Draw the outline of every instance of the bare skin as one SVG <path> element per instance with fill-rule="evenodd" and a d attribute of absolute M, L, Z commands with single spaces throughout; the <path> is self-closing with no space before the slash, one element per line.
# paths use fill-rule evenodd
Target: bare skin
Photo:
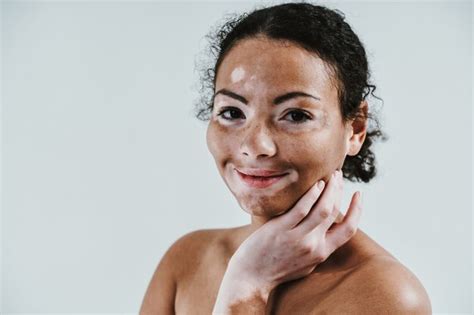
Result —
<path fill-rule="evenodd" d="M 295 204 L 320 179 L 328 183 L 334 170 L 341 168 L 347 155 L 357 155 L 364 141 L 368 125 L 365 120 L 343 121 L 339 107 L 336 85 L 333 74 L 324 62 L 316 56 L 295 45 L 261 38 L 245 39 L 232 48 L 222 62 L 217 74 L 215 91 L 225 91 L 215 95 L 213 114 L 208 126 L 207 143 L 221 176 L 243 210 L 251 215 L 251 224 L 230 229 L 196 231 L 183 237 L 172 246 L 160 263 L 146 293 L 140 313 L 145 314 L 211 314 L 219 297 L 242 293 L 239 286 L 221 286 L 231 269 L 229 263 L 249 236 L 275 217 L 287 215 Z M 231 314 L 268 312 L 273 314 L 350 313 L 356 314 L 407 313 L 427 314 L 431 312 L 429 299 L 423 287 L 413 274 L 384 249 L 359 229 L 355 234 L 304 277 L 278 284 L 262 302 L 257 295 L 229 309 Z M 256 189 L 245 185 L 236 172 L 248 168 L 274 169 L 288 174 L 278 183 L 265 189 Z M 300 91 L 312 96 L 292 96 L 274 105 L 279 96 L 294 91 Z M 339 212 L 340 193 L 332 196 Z M 345 223 L 340 212 L 334 226 Z M 248 259 L 257 257 L 261 253 L 249 251 Z M 367 113 L 367 104 L 364 100 L 360 107 L 362 112 Z M 247 270 L 241 269 L 235 274 L 244 276 Z M 352 228 L 357 228 L 355 221 L 351 220 Z M 355 212 L 347 211 L 349 217 Z"/>
<path fill-rule="evenodd" d="M 430 314 L 431 310 L 428 297 L 423 287 L 413 274 L 384 249 L 359 229 L 353 238 L 338 249 L 325 261 L 321 264 L 307 277 L 281 284 L 272 293 L 266 307 L 266 314 L 340 314 L 344 313 L 359 314 L 379 314 L 384 312 L 391 314 L 404 314 L 393 308 L 394 300 L 404 301 L 415 310 L 410 314 Z M 177 288 L 169 304 L 170 312 L 163 311 L 166 308 L 153 308 L 164 292 L 151 282 L 144 300 L 140 314 L 211 314 L 228 261 L 243 240 L 248 236 L 250 225 L 228 229 L 201 230 L 193 232 L 183 237 L 172 250 L 174 259 L 168 272 L 176 275 Z M 388 290 L 394 290 L 393 281 L 405 285 L 405 289 L 397 293 L 397 299 L 383 299 L 367 302 L 374 293 L 370 291 L 382 278 L 381 285 L 386 285 Z M 413 291 L 412 296 L 405 296 L 408 288 Z M 364 305 L 368 308 L 362 310 L 356 308 Z M 423 304 L 421 312 L 419 306 Z"/>

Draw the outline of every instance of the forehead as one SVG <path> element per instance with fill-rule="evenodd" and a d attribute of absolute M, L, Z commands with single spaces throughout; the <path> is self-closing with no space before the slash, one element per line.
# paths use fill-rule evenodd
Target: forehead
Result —
<path fill-rule="evenodd" d="M 250 93 L 257 88 L 261 91 L 278 91 L 297 88 L 310 90 L 326 96 L 326 98 L 334 96 L 336 87 L 331 69 L 323 60 L 316 55 L 292 43 L 285 41 L 277 41 L 265 38 L 253 38 L 240 41 L 228 52 L 221 63 L 216 76 L 216 90 L 226 87 L 235 87 Z"/>

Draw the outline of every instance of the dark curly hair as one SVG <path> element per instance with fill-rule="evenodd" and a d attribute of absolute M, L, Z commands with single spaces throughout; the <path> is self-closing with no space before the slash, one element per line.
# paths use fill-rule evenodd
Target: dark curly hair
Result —
<path fill-rule="evenodd" d="M 195 114 L 198 119 L 208 121 L 212 115 L 215 87 L 216 74 L 221 63 L 226 55 L 236 43 L 245 39 L 263 36 L 270 39 L 289 41 L 320 57 L 331 69 L 337 88 L 340 108 L 344 122 L 357 118 L 368 119 L 369 124 L 365 140 L 358 154 L 351 156 L 346 156 L 342 170 L 345 178 L 353 182 L 360 181 L 367 183 L 376 176 L 375 156 L 371 148 L 376 138 L 381 137 L 384 142 L 389 138 L 379 129 L 380 123 L 371 110 L 365 116 L 360 107 L 361 103 L 370 94 L 376 98 L 382 100 L 373 94 L 377 86 L 369 84 L 370 73 L 365 50 L 363 45 L 348 23 L 344 21 L 345 15 L 338 10 L 332 10 L 325 7 L 304 2 L 298 3 L 289 3 L 254 9 L 253 12 L 227 16 L 224 23 L 209 32 L 206 36 L 209 42 L 208 50 L 206 56 L 213 58 L 209 67 L 209 62 L 201 63 L 200 72 L 200 97 L 195 106 Z M 370 125 L 371 120 L 375 126 Z"/>

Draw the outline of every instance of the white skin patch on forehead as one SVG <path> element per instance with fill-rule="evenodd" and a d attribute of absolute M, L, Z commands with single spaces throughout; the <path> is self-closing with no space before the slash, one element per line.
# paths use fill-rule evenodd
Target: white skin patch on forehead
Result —
<path fill-rule="evenodd" d="M 231 75 L 231 79 L 232 83 L 235 83 L 240 81 L 244 78 L 245 74 L 245 71 L 242 66 L 239 66 L 232 71 Z"/>
<path fill-rule="evenodd" d="M 247 82 L 244 83 L 243 89 L 246 91 L 252 90 L 252 88 L 256 89 L 258 91 L 265 91 L 263 82 L 262 84 L 258 85 L 257 77 L 256 75 L 252 75 Z"/>

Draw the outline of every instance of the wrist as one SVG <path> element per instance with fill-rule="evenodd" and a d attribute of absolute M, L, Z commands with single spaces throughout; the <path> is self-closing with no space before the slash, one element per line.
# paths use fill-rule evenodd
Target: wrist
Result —
<path fill-rule="evenodd" d="M 270 279 L 265 279 L 259 275 L 262 275 L 257 272 L 251 272 L 251 267 L 246 265 L 240 261 L 237 260 L 232 257 L 228 264 L 224 277 L 223 282 L 230 283 L 247 291 L 251 290 L 255 292 L 263 298 L 267 300 L 271 292 L 278 284 Z"/>
<path fill-rule="evenodd" d="M 245 273 L 239 273 L 237 269 L 233 269 L 229 266 L 221 283 L 215 305 L 213 310 L 213 314 L 234 314 L 263 313 L 267 304 L 271 292 L 274 287 L 271 285 L 257 281 L 253 278 L 245 275 Z"/>

